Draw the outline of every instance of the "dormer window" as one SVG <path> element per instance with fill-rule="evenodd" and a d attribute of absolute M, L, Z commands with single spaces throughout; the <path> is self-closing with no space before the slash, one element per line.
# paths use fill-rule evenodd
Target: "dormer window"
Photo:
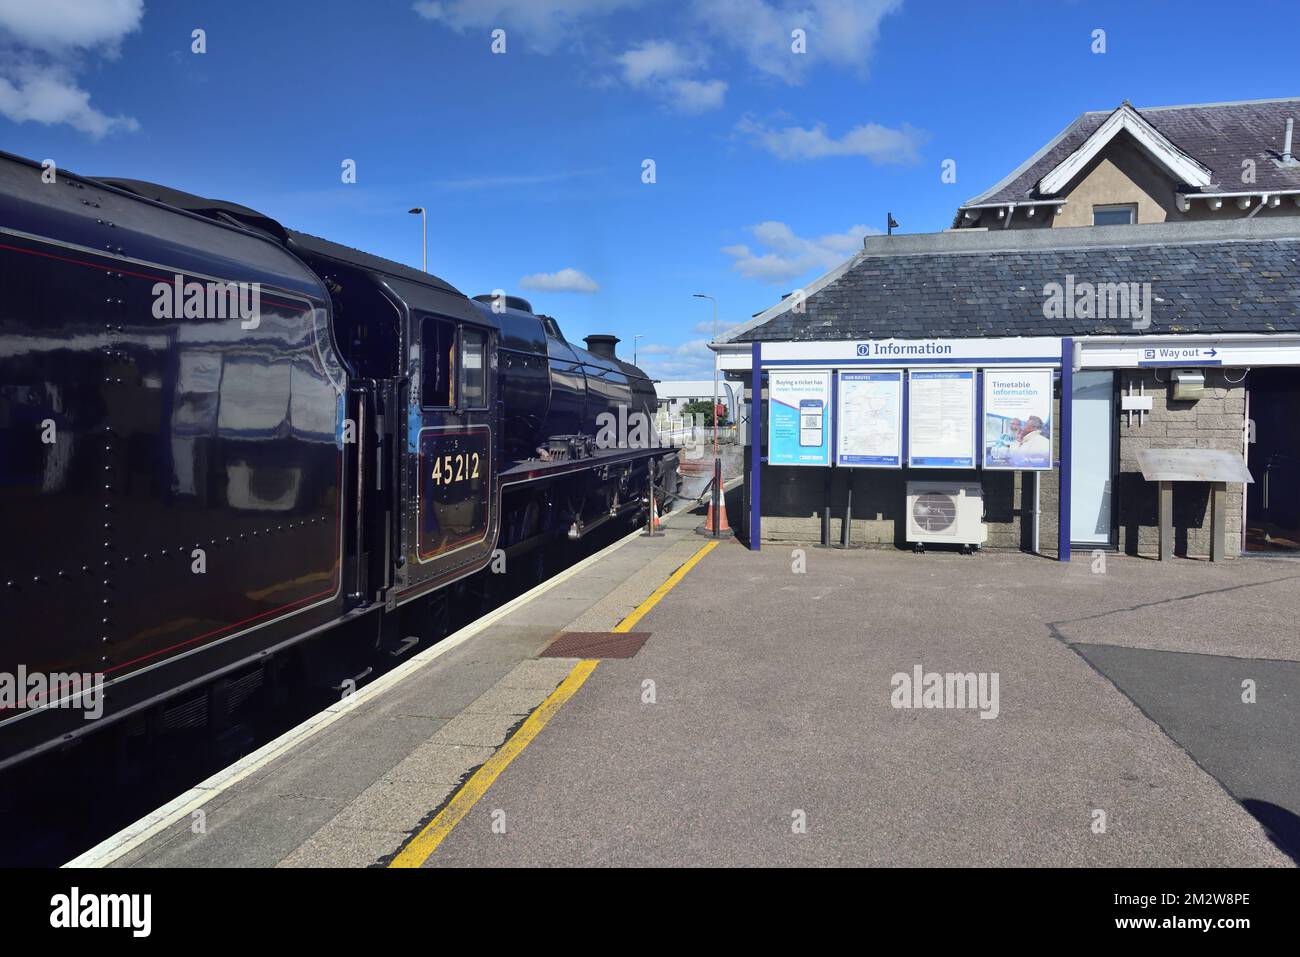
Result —
<path fill-rule="evenodd" d="M 1119 225 L 1131 225 L 1137 223 L 1137 209 L 1136 204 L 1122 204 L 1118 205 L 1093 205 L 1093 226 Z"/>

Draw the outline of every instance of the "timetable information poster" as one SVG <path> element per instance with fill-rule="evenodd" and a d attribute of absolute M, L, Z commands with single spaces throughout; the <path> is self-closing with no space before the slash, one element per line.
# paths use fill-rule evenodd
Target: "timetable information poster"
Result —
<path fill-rule="evenodd" d="M 830 464 L 830 392 L 831 372 L 769 372 L 768 445 L 768 463 L 774 465 L 826 466 Z"/>
<path fill-rule="evenodd" d="M 909 464 L 914 467 L 971 469 L 975 467 L 975 370 L 917 371 L 908 373 L 908 394 Z"/>
<path fill-rule="evenodd" d="M 882 371 L 839 372 L 837 394 L 837 438 L 836 465 L 849 467 L 899 468 L 902 464 L 901 410 L 902 402 L 902 371 Z"/>
<path fill-rule="evenodd" d="M 1028 369 L 1024 370 L 986 370 L 984 376 L 983 464 L 986 469 L 1050 470 L 1052 466 L 1052 445 L 1053 371 L 1049 369 Z"/>

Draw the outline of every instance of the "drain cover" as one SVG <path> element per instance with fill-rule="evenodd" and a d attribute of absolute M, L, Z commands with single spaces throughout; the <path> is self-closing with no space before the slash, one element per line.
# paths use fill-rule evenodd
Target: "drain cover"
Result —
<path fill-rule="evenodd" d="M 650 636 L 650 632 L 561 632 L 539 656 L 543 657 L 608 658 L 630 658 L 634 656 Z"/>

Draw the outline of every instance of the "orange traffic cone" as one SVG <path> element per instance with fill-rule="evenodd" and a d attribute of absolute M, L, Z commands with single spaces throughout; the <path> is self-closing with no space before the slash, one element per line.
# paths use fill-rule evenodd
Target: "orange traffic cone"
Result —
<path fill-rule="evenodd" d="M 729 525 L 725 503 L 725 495 L 719 495 L 717 537 L 729 537 L 734 534 Z M 696 533 L 714 537 L 714 511 L 712 495 L 710 496 L 708 509 L 704 524 L 696 529 Z"/>
<path fill-rule="evenodd" d="M 646 536 L 651 537 L 660 534 L 662 526 L 659 516 L 659 512 L 657 503 L 657 499 L 652 490 L 650 495 L 649 516 Z"/>

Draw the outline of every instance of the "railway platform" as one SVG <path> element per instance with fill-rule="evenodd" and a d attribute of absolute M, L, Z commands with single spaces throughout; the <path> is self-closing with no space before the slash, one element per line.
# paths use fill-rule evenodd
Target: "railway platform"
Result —
<path fill-rule="evenodd" d="M 1290 748 L 1300 730 L 1300 647 L 1294 639 L 1300 564 L 1285 561 L 1159 562 L 1112 556 L 1101 574 L 1087 557 L 1064 565 L 1020 554 L 954 554 L 768 546 L 754 553 L 733 540 L 714 544 L 694 534 L 698 514 L 671 518 L 662 538 L 630 537 L 530 593 L 340 705 L 79 858 L 76 864 L 113 866 L 922 865 L 1285 866 L 1295 864 L 1300 778 Z"/>

